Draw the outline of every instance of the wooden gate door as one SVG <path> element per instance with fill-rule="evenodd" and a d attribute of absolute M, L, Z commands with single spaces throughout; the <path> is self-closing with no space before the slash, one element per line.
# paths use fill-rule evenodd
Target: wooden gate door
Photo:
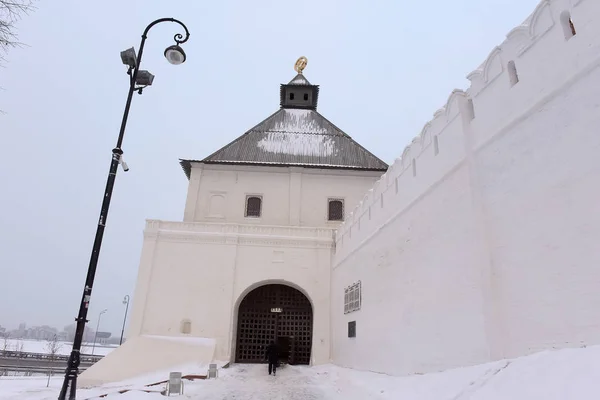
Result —
<path fill-rule="evenodd" d="M 258 288 L 249 293 L 242 301 L 239 307 L 238 318 L 236 353 L 236 363 L 258 363 L 265 362 L 265 354 L 267 345 L 279 338 L 293 338 L 293 361 L 297 364 L 309 364 L 310 360 L 312 340 L 312 307 L 308 299 L 299 291 L 286 285 L 266 285 Z M 288 339 L 281 342 L 288 342 Z"/>

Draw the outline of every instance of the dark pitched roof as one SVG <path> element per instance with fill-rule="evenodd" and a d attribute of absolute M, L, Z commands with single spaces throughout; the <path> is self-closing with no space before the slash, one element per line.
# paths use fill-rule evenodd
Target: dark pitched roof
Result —
<path fill-rule="evenodd" d="M 328 168 L 376 171 L 385 171 L 389 166 L 360 145 L 319 113 L 313 108 L 298 108 L 293 104 L 282 108 L 221 149 L 201 160 L 181 159 L 180 163 L 189 180 L 191 169 L 191 163 L 196 162 L 210 164 L 263 165 L 278 166 L 297 166 L 315 168 Z M 302 74 L 298 74 L 288 85 L 307 86 L 318 91 L 318 87 L 310 84 Z"/>

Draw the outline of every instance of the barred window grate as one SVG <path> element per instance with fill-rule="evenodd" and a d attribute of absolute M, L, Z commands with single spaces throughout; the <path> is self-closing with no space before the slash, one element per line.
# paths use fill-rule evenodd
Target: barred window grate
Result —
<path fill-rule="evenodd" d="M 306 296 L 299 291 L 288 286 L 271 284 L 259 287 L 251 292 L 240 302 L 237 332 L 236 363 L 258 363 L 263 362 L 266 348 L 271 341 L 280 338 L 289 338 L 290 342 L 280 342 L 283 351 L 289 351 L 289 355 L 281 360 L 293 364 L 310 364 L 311 359 L 313 315 L 310 302 Z M 280 312 L 271 311 L 276 310 Z"/>
<path fill-rule="evenodd" d="M 361 283 L 360 281 L 350 286 L 345 289 L 344 298 L 344 314 L 347 314 L 356 311 L 360 310 L 361 306 Z"/>
<path fill-rule="evenodd" d="M 328 221 L 343 221 L 344 208 L 343 201 L 340 199 L 330 199 L 328 203 Z"/>
<path fill-rule="evenodd" d="M 248 196 L 246 202 L 246 209 L 245 216 L 248 217 L 261 217 L 262 198 L 258 196 Z"/>

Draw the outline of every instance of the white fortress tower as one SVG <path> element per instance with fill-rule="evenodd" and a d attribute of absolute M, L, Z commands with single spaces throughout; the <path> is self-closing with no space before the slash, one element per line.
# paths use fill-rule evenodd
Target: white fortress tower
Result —
<path fill-rule="evenodd" d="M 251 363 L 264 361 L 266 345 L 275 340 L 279 342 L 283 361 L 295 364 L 321 364 L 330 362 L 330 281 L 335 230 L 344 219 L 346 209 L 355 205 L 387 169 L 387 165 L 361 146 L 317 111 L 319 87 L 310 83 L 302 73 L 307 60 L 302 57 L 296 65 L 297 75 L 287 84 L 281 85 L 279 110 L 218 151 L 201 160 L 180 160 L 189 183 L 183 222 L 148 220 L 144 235 L 144 241 L 126 345 L 82 375 L 83 382 L 105 381 L 166 365 L 163 357 L 172 357 L 171 362 L 218 360 Z M 179 348 L 144 357 L 137 355 L 154 351 L 151 347 L 164 348 L 164 343 L 175 344 L 165 338 L 177 338 Z M 204 338 L 200 347 L 194 338 Z"/>

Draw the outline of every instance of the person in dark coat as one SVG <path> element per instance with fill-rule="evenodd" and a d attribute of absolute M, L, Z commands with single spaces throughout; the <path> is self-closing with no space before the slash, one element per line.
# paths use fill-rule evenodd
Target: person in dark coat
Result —
<path fill-rule="evenodd" d="M 274 374 L 272 375 L 276 375 L 276 370 L 278 362 L 279 351 L 277 344 L 273 341 L 267 346 L 266 353 L 266 357 L 268 361 L 268 367 L 269 375 Z"/>

